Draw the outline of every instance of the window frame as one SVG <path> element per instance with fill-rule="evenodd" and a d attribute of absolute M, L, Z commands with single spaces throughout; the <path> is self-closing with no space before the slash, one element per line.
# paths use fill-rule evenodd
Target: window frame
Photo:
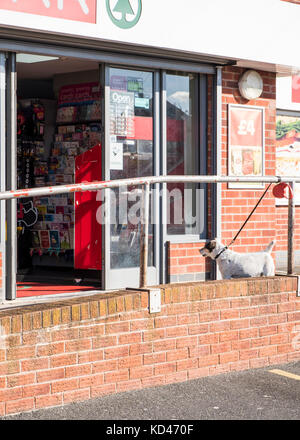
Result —
<path fill-rule="evenodd" d="M 198 99 L 196 104 L 197 108 L 197 116 L 198 124 L 196 124 L 193 135 L 197 146 L 197 158 L 199 175 L 207 175 L 207 129 L 208 117 L 207 113 L 208 109 L 207 102 L 207 74 L 197 73 L 197 93 Z M 174 244 L 179 243 L 187 243 L 196 242 L 206 239 L 208 231 L 207 198 L 207 184 L 198 184 L 197 188 L 203 189 L 203 201 L 199 201 L 201 207 L 201 202 L 204 203 L 204 210 L 196 214 L 203 216 L 200 223 L 203 224 L 203 229 L 202 233 L 192 234 L 174 234 L 172 235 L 167 233 L 167 194 L 166 196 L 167 183 L 161 185 L 163 190 L 162 197 L 162 233 L 163 243 L 169 242 Z M 167 103 L 166 78 L 169 71 L 162 70 L 161 89 L 161 117 L 162 123 L 161 138 L 161 149 L 162 153 L 161 162 L 161 175 L 167 175 Z M 181 71 L 180 73 L 193 73 L 195 72 Z M 200 218 L 197 220 L 200 222 Z"/>

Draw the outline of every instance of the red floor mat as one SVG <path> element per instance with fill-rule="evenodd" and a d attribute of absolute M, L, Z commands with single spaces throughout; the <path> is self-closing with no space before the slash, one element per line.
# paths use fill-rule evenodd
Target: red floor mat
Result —
<path fill-rule="evenodd" d="M 75 285 L 63 285 L 47 283 L 37 283 L 21 282 L 17 282 L 17 298 L 35 296 L 56 294 L 65 293 L 76 293 L 84 291 L 95 290 L 95 287 L 91 286 Z"/>

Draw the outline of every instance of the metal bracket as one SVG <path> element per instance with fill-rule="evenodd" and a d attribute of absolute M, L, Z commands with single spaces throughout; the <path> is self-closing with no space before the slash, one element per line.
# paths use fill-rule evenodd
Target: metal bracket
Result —
<path fill-rule="evenodd" d="M 149 312 L 152 313 L 157 313 L 161 311 L 161 293 L 160 289 L 149 289 Z"/>
<path fill-rule="evenodd" d="M 137 291 L 141 291 L 148 292 L 149 298 L 149 313 L 159 313 L 161 310 L 161 289 L 157 288 L 133 288 L 127 287 L 126 290 Z"/>

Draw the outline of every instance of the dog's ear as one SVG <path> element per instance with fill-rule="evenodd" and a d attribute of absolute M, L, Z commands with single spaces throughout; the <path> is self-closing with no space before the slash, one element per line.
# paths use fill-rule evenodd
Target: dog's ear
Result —
<path fill-rule="evenodd" d="M 214 240 L 212 240 L 206 244 L 205 247 L 209 252 L 211 252 L 215 249 L 216 245 L 216 241 Z"/>

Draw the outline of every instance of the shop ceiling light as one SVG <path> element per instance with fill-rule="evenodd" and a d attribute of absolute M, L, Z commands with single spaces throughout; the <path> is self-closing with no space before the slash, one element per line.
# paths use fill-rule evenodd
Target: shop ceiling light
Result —
<path fill-rule="evenodd" d="M 60 59 L 58 57 L 46 56 L 29 54 L 21 53 L 20 53 L 16 55 L 16 61 L 19 63 L 36 63 L 48 61 Z"/>

